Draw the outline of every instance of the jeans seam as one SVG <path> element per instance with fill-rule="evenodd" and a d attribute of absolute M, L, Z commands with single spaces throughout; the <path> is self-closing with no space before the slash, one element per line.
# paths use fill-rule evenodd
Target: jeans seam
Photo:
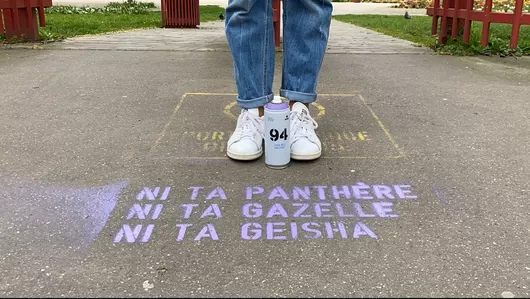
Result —
<path fill-rule="evenodd" d="M 264 49 L 263 54 L 264 52 L 263 60 L 264 70 L 263 75 L 262 94 L 266 95 L 265 94 L 266 92 L 266 88 L 268 77 L 268 68 L 269 70 L 268 61 L 268 55 L 269 55 L 268 51 L 269 33 L 268 34 L 269 26 L 269 9 L 270 9 L 268 5 L 265 5 L 266 8 L 265 13 L 265 25 L 266 31 L 265 29 Z M 270 1 L 266 0 L 267 4 Z M 257 0 L 260 1 L 264 1 L 262 0 Z"/>
<path fill-rule="evenodd" d="M 324 19 L 320 19 L 320 24 L 319 29 L 321 32 L 321 38 L 322 36 L 324 40 L 325 38 L 325 46 L 323 50 L 323 53 L 320 58 L 320 62 L 319 64 L 321 69 L 323 65 L 324 58 L 326 54 L 327 50 L 327 45 L 329 41 L 329 39 L 330 21 L 327 26 L 328 30 L 329 31 L 325 34 L 321 31 L 323 31 L 322 27 L 324 24 Z M 320 78 L 320 74 L 321 72 L 320 71 L 316 73 L 315 79 L 315 83 L 313 93 L 317 94 L 318 87 L 318 83 Z M 322 0 L 322 6 L 324 6 L 325 2 L 330 0 Z M 326 19 L 326 22 L 328 22 L 328 19 Z"/>

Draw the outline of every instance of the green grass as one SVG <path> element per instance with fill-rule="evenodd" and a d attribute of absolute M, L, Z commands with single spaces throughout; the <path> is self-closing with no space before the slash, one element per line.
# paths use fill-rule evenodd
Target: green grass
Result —
<path fill-rule="evenodd" d="M 482 22 L 473 22 L 471 39 L 469 45 L 464 44 L 462 40 L 453 41 L 451 40 L 445 45 L 438 45 L 436 36 L 431 35 L 432 18 L 428 16 L 415 16 L 411 19 L 406 19 L 400 15 L 396 16 L 376 15 L 341 15 L 334 17 L 335 19 L 373 30 L 384 34 L 398 38 L 405 39 L 423 46 L 429 47 L 442 54 L 463 55 L 475 55 L 479 54 L 508 56 L 509 55 L 530 55 L 530 26 L 522 26 L 521 29 L 518 49 L 514 50 L 509 49 L 509 44 L 511 36 L 511 26 L 507 24 L 491 24 L 490 31 L 490 45 L 484 48 L 480 45 L 482 26 Z"/>
<path fill-rule="evenodd" d="M 69 14 L 54 12 L 46 12 L 46 26 L 39 29 L 42 40 L 58 40 L 76 36 L 114 32 L 144 28 L 157 28 L 162 26 L 161 11 L 146 11 L 139 13 L 79 13 Z M 200 18 L 201 22 L 205 22 L 219 20 L 219 14 L 225 10 L 221 7 L 212 5 L 213 6 L 200 6 Z M 0 36 L 0 42 L 6 42 L 4 36 Z M 61 10 L 56 8 L 57 12 Z M 21 41 L 17 39 L 15 42 Z"/>
<path fill-rule="evenodd" d="M 142 14 L 100 14 L 87 14 L 83 15 L 77 14 L 48 14 L 46 17 L 47 26 L 40 28 L 41 37 L 44 39 L 59 39 L 72 37 L 81 35 L 96 34 L 142 28 L 152 28 L 161 26 L 161 20 L 160 13 L 152 12 Z"/>

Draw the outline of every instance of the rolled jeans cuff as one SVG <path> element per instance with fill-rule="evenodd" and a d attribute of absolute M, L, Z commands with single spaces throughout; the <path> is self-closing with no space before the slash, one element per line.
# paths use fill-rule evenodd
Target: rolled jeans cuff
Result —
<path fill-rule="evenodd" d="M 238 106 L 243 109 L 252 109 L 261 107 L 265 106 L 268 102 L 272 101 L 274 95 L 271 92 L 271 94 L 264 96 L 247 100 L 243 100 L 239 97 L 237 98 Z"/>
<path fill-rule="evenodd" d="M 317 94 L 311 93 L 306 93 L 289 90 L 284 89 L 280 89 L 280 96 L 286 98 L 291 101 L 302 102 L 300 103 L 308 104 L 314 102 L 317 98 Z"/>

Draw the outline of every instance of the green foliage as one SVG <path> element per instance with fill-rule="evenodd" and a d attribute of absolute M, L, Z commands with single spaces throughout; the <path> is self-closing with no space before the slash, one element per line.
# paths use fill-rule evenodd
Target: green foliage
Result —
<path fill-rule="evenodd" d="M 102 7 L 82 6 L 58 5 L 50 7 L 45 9 L 45 14 L 104 14 L 108 13 L 119 14 L 144 14 L 149 12 L 156 7 L 153 2 L 145 3 L 132 0 L 131 1 L 121 2 L 112 2 Z"/>

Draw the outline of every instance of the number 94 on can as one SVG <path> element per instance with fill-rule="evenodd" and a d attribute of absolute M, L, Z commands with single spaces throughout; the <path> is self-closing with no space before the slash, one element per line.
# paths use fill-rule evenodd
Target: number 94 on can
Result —
<path fill-rule="evenodd" d="M 288 103 L 284 101 L 279 96 L 275 96 L 273 100 L 265 106 L 264 113 L 264 118 L 265 122 L 264 126 L 265 132 L 265 164 L 269 167 L 275 169 L 282 169 L 287 167 L 290 162 L 290 141 L 289 137 L 290 133 L 290 109 Z"/>

